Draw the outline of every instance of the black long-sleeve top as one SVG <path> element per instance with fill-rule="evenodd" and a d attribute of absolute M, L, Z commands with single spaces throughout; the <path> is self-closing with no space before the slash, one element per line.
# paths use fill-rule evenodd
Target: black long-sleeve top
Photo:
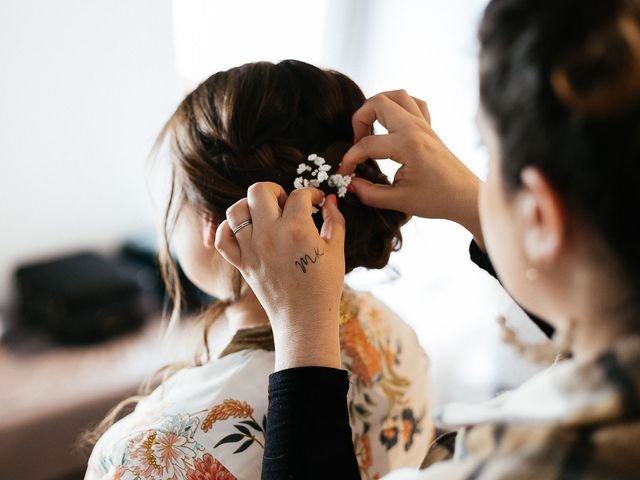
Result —
<path fill-rule="evenodd" d="M 317 367 L 305 367 L 283 370 L 272 374 L 269 379 L 269 404 L 267 418 L 266 439 L 262 475 L 263 480 L 308 480 L 323 479 L 352 480 L 361 479 L 353 446 L 347 403 L 349 380 L 346 370 Z M 498 278 L 489 258 L 473 241 L 470 248 L 470 255 L 473 262 L 496 278 Z M 545 322 L 530 315 L 532 319 L 548 337 L 553 334 L 553 328 Z"/>

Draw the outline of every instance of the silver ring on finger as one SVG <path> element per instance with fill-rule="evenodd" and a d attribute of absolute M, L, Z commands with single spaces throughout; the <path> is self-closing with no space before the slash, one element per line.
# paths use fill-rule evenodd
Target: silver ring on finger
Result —
<path fill-rule="evenodd" d="M 248 226 L 252 224 L 252 220 L 250 219 L 249 219 L 245 221 L 239 224 L 239 225 L 232 229 L 233 234 L 236 235 L 239 231 Z"/>

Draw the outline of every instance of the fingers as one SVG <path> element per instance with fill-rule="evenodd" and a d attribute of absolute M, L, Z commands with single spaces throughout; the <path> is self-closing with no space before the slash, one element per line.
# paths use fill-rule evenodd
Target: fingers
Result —
<path fill-rule="evenodd" d="M 253 221 L 248 204 L 248 200 L 245 198 L 237 202 L 226 210 L 226 218 L 230 228 L 231 228 L 232 232 L 236 229 L 235 236 L 239 243 L 246 239 L 250 239 L 253 229 L 253 224 L 246 225 L 245 224 L 249 220 Z M 240 230 L 236 230 L 238 227 L 244 225 Z"/>
<path fill-rule="evenodd" d="M 241 263 L 241 252 L 239 244 L 227 220 L 221 222 L 216 231 L 214 246 L 227 261 L 237 268 L 239 268 Z"/>
<path fill-rule="evenodd" d="M 398 185 L 375 184 L 359 177 L 354 177 L 351 183 L 356 194 L 363 204 L 376 208 L 402 210 L 400 207 L 402 204 L 402 195 L 397 186 Z"/>
<path fill-rule="evenodd" d="M 378 94 L 366 101 L 354 114 L 352 118 L 352 122 L 355 140 L 359 140 L 369 135 L 373 124 L 377 119 L 389 132 L 393 132 L 403 125 L 411 115 L 397 103 L 392 100 L 383 94 Z"/>
<path fill-rule="evenodd" d="M 399 105 L 408 112 L 415 116 L 419 117 L 423 117 L 422 111 L 417 103 L 415 98 L 411 96 L 404 90 L 397 90 L 393 91 L 385 91 L 380 94 L 390 99 Z"/>
<path fill-rule="evenodd" d="M 355 170 L 358 165 L 364 162 L 368 159 L 380 159 L 393 158 L 398 153 L 396 152 L 398 142 L 396 139 L 397 134 L 388 134 L 386 135 L 372 135 L 363 138 L 349 149 L 343 158 L 339 171 L 343 175 L 351 175 Z"/>
<path fill-rule="evenodd" d="M 337 199 L 335 195 L 329 195 L 322 209 L 323 220 L 323 224 L 320 235 L 326 241 L 331 245 L 336 245 L 343 249 L 344 249 L 345 234 L 345 221 L 344 217 L 337 207 Z"/>
<path fill-rule="evenodd" d="M 390 132 L 400 127 L 394 123 L 403 119 L 407 119 L 408 115 L 422 119 L 424 119 L 430 126 L 431 118 L 426 102 L 417 98 L 411 96 L 404 90 L 391 91 L 383 92 L 368 99 L 362 107 L 354 114 L 352 119 L 354 134 L 356 141 L 361 139 L 370 134 L 373 123 L 377 120 Z"/>
<path fill-rule="evenodd" d="M 420 111 L 422 116 L 429 125 L 431 125 L 431 118 L 427 103 L 424 101 L 415 97 L 411 97 L 416 103 Z"/>
<path fill-rule="evenodd" d="M 267 225 L 280 218 L 282 214 L 282 210 L 287 200 L 287 196 L 284 190 L 280 185 L 270 182 L 260 182 L 250 186 L 247 192 L 247 202 L 250 215 L 256 228 L 260 229 L 265 225 Z"/>
<path fill-rule="evenodd" d="M 319 204 L 324 197 L 324 193 L 320 190 L 315 188 L 309 187 L 295 190 L 290 194 L 283 211 L 283 217 L 289 217 L 287 218 L 298 216 L 305 218 L 311 219 L 313 206 Z"/>

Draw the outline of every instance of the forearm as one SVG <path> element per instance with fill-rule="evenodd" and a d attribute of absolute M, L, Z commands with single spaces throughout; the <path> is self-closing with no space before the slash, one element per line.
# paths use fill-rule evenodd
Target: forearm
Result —
<path fill-rule="evenodd" d="M 266 440 L 262 476 L 262 480 L 299 479 L 311 480 L 328 478 L 350 480 L 361 479 L 353 445 L 347 403 L 348 381 L 347 371 L 330 368 L 305 367 L 283 370 L 272 374 L 269 379 L 269 404 L 267 418 Z"/>

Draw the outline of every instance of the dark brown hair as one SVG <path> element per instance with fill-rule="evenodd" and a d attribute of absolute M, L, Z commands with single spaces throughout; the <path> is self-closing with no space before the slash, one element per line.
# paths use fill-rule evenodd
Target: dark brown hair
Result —
<path fill-rule="evenodd" d="M 279 184 L 288 192 L 292 191 L 298 165 L 312 152 L 324 156 L 334 172 L 353 140 L 352 115 L 365 102 L 365 96 L 353 81 L 341 73 L 321 69 L 301 61 L 287 60 L 276 64 L 267 62 L 251 63 L 212 75 L 186 97 L 166 124 L 158 139 L 169 143 L 173 174 L 171 194 L 165 218 L 163 262 L 167 279 L 178 306 L 180 293 L 175 279 L 175 271 L 168 253 L 171 231 L 182 205 L 187 201 L 204 215 L 221 222 L 225 217 L 226 209 L 245 196 L 249 186 L 260 181 L 271 181 Z M 399 212 L 372 208 L 362 204 L 354 194 L 349 193 L 338 202 L 347 224 L 345 250 L 346 273 L 358 267 L 378 269 L 387 265 L 391 252 L 400 248 L 402 240 L 400 228 L 407 220 L 407 216 Z M 357 168 L 356 175 L 376 183 L 389 183 L 375 161 L 369 160 Z M 320 215 L 315 215 L 316 224 L 320 228 L 322 220 Z M 236 279 L 236 295 L 240 294 L 240 282 Z"/>
<path fill-rule="evenodd" d="M 226 209 L 245 196 L 249 186 L 257 182 L 268 181 L 279 183 L 287 193 L 293 190 L 298 167 L 312 152 L 323 156 L 334 172 L 353 141 L 352 115 L 365 101 L 365 95 L 352 80 L 339 72 L 323 70 L 301 61 L 287 60 L 276 64 L 267 62 L 252 63 L 214 74 L 187 95 L 167 122 L 158 137 L 155 150 L 165 143 L 169 146 L 172 170 L 171 189 L 165 213 L 161 259 L 163 277 L 173 300 L 170 329 L 180 317 L 181 295 L 176 266 L 170 254 L 171 233 L 183 205 L 187 202 L 202 214 L 220 223 L 225 217 Z M 387 266 L 391 252 L 399 249 L 402 242 L 400 227 L 409 219 L 404 213 L 364 206 L 354 194 L 348 193 L 337 203 L 346 220 L 345 260 L 347 273 L 358 267 L 377 269 Z M 203 347 L 197 354 L 193 365 L 199 365 L 210 358 L 207 339 L 209 329 L 226 307 L 240 296 L 242 284 L 240 275 L 236 273 L 233 283 L 234 297 L 219 300 L 203 313 Z M 357 175 L 375 183 L 390 183 L 375 161 L 369 159 L 356 170 Z M 126 400 L 116 407 L 92 434 L 89 440 L 96 440 L 126 408 L 136 403 L 142 397 L 138 396 Z M 144 394 L 185 365 L 169 367 L 155 376 L 160 382 L 148 382 Z M 322 221 L 321 215 L 315 215 L 314 219 L 319 229 Z"/>
<path fill-rule="evenodd" d="M 496 127 L 500 139 L 502 175 L 510 192 L 516 191 L 521 185 L 521 171 L 528 166 L 535 166 L 544 174 L 564 198 L 573 214 L 585 219 L 607 245 L 631 291 L 631 309 L 639 312 L 640 272 L 640 216 L 637 212 L 640 171 L 640 0 L 538 0 L 493 0 L 487 8 L 480 30 L 481 54 L 481 103 Z"/>

